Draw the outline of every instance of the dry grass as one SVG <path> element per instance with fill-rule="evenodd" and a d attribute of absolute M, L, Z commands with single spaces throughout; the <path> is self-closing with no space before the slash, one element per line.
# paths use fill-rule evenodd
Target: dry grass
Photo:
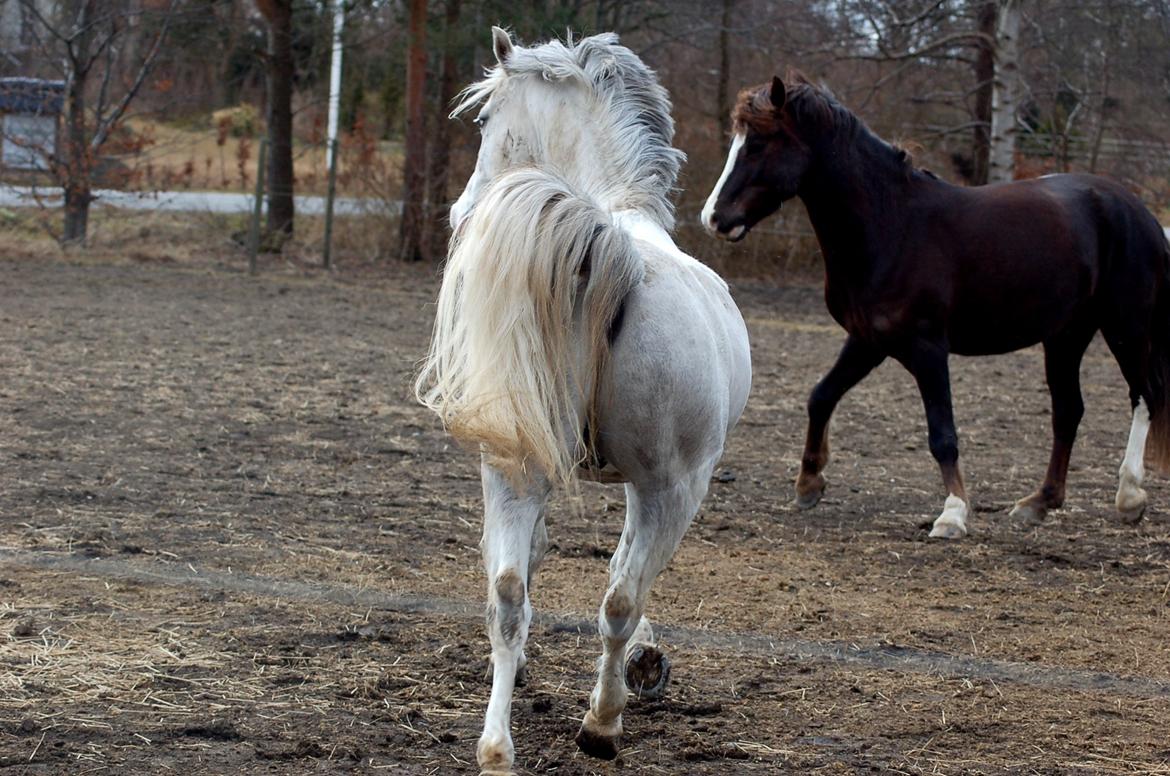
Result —
<path fill-rule="evenodd" d="M 254 187 L 257 153 L 261 137 L 225 137 L 221 145 L 216 128 L 194 128 L 138 119 L 132 122 L 133 129 L 153 140 L 141 156 L 127 162 L 137 175 L 131 188 L 146 190 L 168 189 L 251 193 Z M 327 188 L 326 148 L 323 141 L 314 144 L 297 139 L 294 143 L 294 173 L 298 194 L 324 195 Z M 371 162 L 369 158 L 358 160 L 359 144 L 373 142 L 360 138 L 343 137 L 338 189 L 340 196 L 369 196 L 369 189 L 365 177 Z M 377 165 L 396 169 L 401 163 L 401 143 L 394 141 L 378 141 L 365 153 L 374 155 Z"/>

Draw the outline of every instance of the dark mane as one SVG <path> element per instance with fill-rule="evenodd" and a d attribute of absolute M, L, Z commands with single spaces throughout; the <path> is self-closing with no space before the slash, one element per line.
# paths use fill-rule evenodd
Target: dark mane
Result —
<path fill-rule="evenodd" d="M 892 153 L 892 160 L 906 167 L 908 172 L 913 170 L 912 158 L 906 150 L 879 137 L 859 118 L 839 102 L 827 88 L 813 84 L 802 72 L 790 70 L 785 78 L 786 102 L 784 111 L 777 111 L 771 101 L 771 84 L 764 84 L 744 89 L 739 93 L 732 115 L 733 129 L 738 132 L 749 129 L 757 133 L 767 135 L 788 131 L 802 138 L 830 136 L 851 143 L 868 140 L 886 148 Z"/>

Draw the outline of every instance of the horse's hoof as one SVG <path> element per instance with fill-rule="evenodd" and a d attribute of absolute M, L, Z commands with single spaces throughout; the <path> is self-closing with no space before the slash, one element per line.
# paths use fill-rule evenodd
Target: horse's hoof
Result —
<path fill-rule="evenodd" d="M 967 533 L 966 529 L 961 525 L 945 524 L 941 524 L 936 523 L 933 527 L 929 534 L 930 538 L 953 540 L 965 537 Z"/>
<path fill-rule="evenodd" d="M 1035 523 L 1043 522 L 1047 514 L 1047 509 L 1043 507 L 1024 501 L 1019 501 L 1009 513 L 1009 517 L 1028 522 Z"/>
<path fill-rule="evenodd" d="M 798 494 L 795 501 L 797 508 L 801 510 L 807 510 L 817 506 L 823 495 L 823 491 L 814 491 L 804 494 Z"/>
<path fill-rule="evenodd" d="M 967 535 L 966 520 L 968 509 L 967 503 L 959 497 L 954 495 L 949 495 L 945 501 L 943 511 L 935 521 L 929 534 L 930 538 L 936 538 L 952 540 L 961 538 Z"/>
<path fill-rule="evenodd" d="M 1118 512 L 1121 522 L 1128 525 L 1135 525 L 1141 521 L 1146 510 L 1146 504 L 1144 502 L 1135 508 L 1124 510 L 1118 510 Z"/>
<path fill-rule="evenodd" d="M 668 658 L 658 647 L 648 644 L 635 644 L 627 653 L 625 671 L 625 682 L 628 689 L 641 699 L 656 700 L 663 697 L 670 676 L 671 664 Z"/>
<path fill-rule="evenodd" d="M 817 505 L 823 496 L 826 485 L 826 480 L 822 474 L 808 475 L 802 472 L 798 477 L 795 484 L 796 499 L 795 504 L 800 510 L 809 509 Z"/>
<path fill-rule="evenodd" d="M 1146 509 L 1148 501 L 1147 491 L 1139 487 L 1131 487 L 1127 488 L 1123 486 L 1119 491 L 1115 503 L 1122 522 L 1131 525 L 1138 523 L 1142 518 Z"/>
<path fill-rule="evenodd" d="M 576 737 L 575 741 L 582 752 L 597 759 L 612 760 L 618 758 L 620 738 L 622 731 L 620 716 L 608 725 L 599 724 L 593 720 L 592 712 L 588 712 Z"/>

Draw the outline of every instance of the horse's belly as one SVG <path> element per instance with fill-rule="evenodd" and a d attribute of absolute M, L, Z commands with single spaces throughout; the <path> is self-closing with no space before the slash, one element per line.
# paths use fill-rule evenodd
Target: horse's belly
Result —
<path fill-rule="evenodd" d="M 952 317 L 948 330 L 948 341 L 951 352 L 961 355 L 977 356 L 1008 353 L 1046 341 L 1065 329 L 1077 318 L 1079 307 L 1075 299 L 1053 300 L 1051 305 L 999 305 L 983 307 L 981 312 L 970 314 L 958 312 Z"/>

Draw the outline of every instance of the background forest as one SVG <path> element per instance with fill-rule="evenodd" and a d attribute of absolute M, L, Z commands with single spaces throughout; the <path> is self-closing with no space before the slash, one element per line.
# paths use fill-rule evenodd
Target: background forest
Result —
<path fill-rule="evenodd" d="M 442 259 L 446 236 L 445 209 L 470 172 L 478 143 L 474 126 L 447 118 L 451 98 L 491 61 L 489 25 L 500 23 L 525 42 L 611 30 L 656 69 L 674 101 L 678 145 L 689 155 L 677 196 L 682 246 L 723 269 L 738 265 L 751 271 L 812 265 L 817 253 L 800 207 L 789 207 L 741 247 L 706 240 L 697 228 L 697 212 L 724 162 L 729 109 L 738 90 L 794 68 L 827 85 L 879 134 L 908 148 L 919 164 L 954 182 L 976 185 L 998 177 L 1029 177 L 1055 171 L 1084 170 L 1120 177 L 1164 218 L 1170 219 L 1170 16 L 1167 0 L 712 0 L 535 0 L 354 0 L 345 3 L 339 192 L 371 204 L 364 217 L 379 219 L 343 248 L 362 258 Z M 45 227 L 65 243 L 85 241 L 85 220 L 68 213 L 86 208 L 96 189 L 252 191 L 259 138 L 267 136 L 273 149 L 268 170 L 271 249 L 295 234 L 292 194 L 318 194 L 326 187 L 325 136 L 333 5 L 309 0 L 0 0 L 0 75 L 64 80 L 63 149 L 36 182 L 65 188 L 65 225 L 56 210 L 46 214 Z M 29 183 L 29 175 L 3 171 L 9 183 Z M 400 201 L 413 225 L 398 223 Z"/>

